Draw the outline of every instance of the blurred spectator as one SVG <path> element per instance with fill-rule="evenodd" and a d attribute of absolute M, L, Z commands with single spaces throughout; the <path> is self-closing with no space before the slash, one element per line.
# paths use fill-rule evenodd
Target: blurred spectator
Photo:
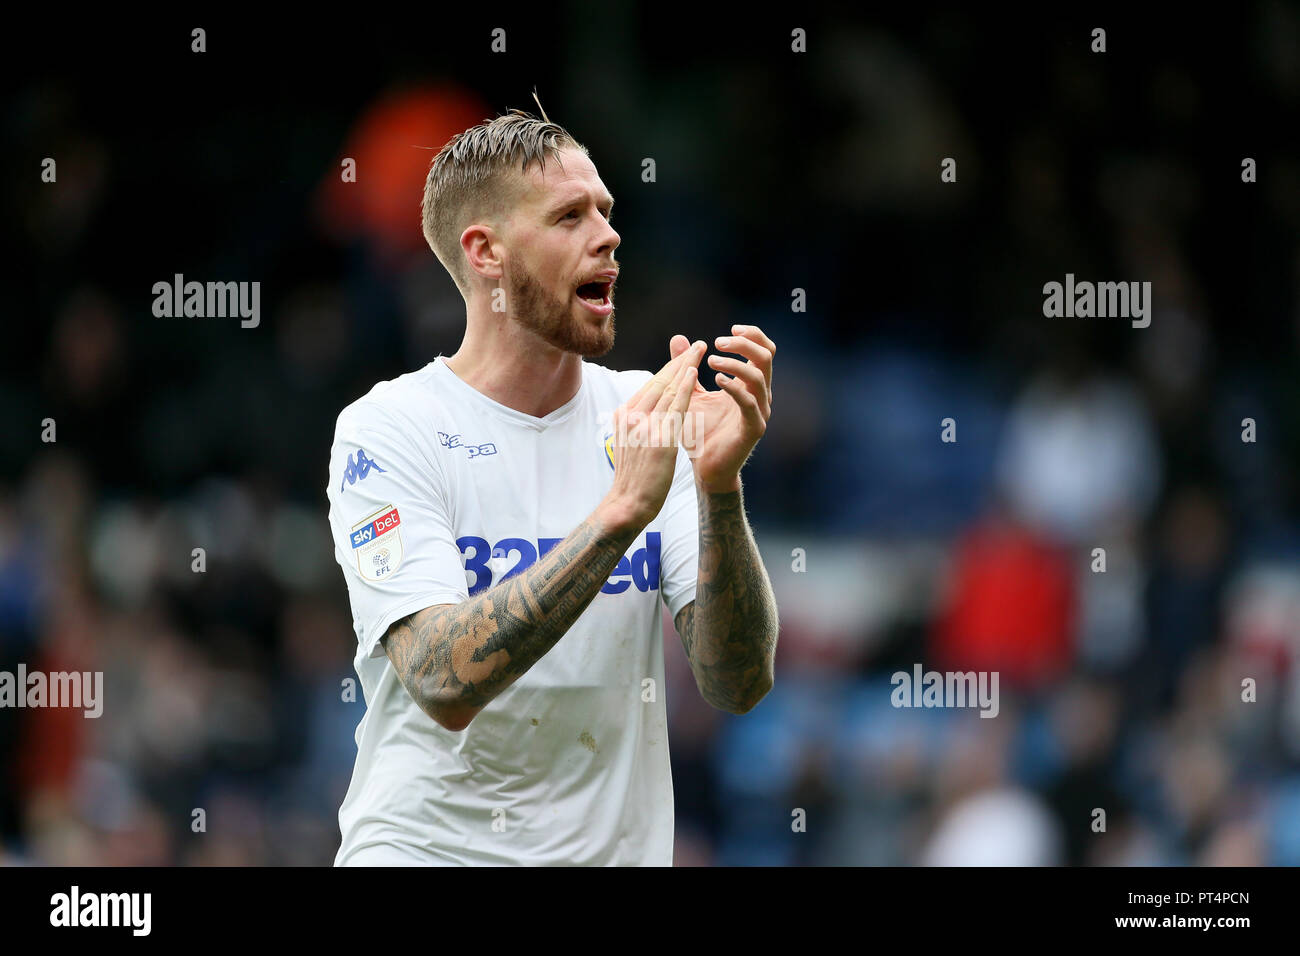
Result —
<path fill-rule="evenodd" d="M 948 594 L 936 616 L 933 646 L 933 660 L 941 670 L 999 672 L 1004 687 L 1038 689 L 1066 671 L 1072 661 L 1076 615 L 1075 577 L 1066 553 L 1031 530 L 992 516 L 964 534 L 957 544 Z"/>

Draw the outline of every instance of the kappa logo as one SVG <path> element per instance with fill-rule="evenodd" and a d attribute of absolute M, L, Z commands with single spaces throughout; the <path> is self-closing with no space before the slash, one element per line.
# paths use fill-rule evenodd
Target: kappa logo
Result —
<path fill-rule="evenodd" d="M 496 455 L 498 451 L 494 443 L 468 444 L 463 442 L 459 434 L 452 435 L 439 431 L 438 435 L 440 444 L 450 449 L 462 448 L 467 450 L 467 455 L 470 459 L 484 455 Z"/>
<path fill-rule="evenodd" d="M 346 467 L 340 486 L 340 491 L 345 490 L 345 486 L 352 485 L 368 476 L 372 469 L 381 473 L 386 473 L 386 469 L 380 467 L 378 463 L 368 457 L 363 449 L 358 449 L 354 456 L 349 454 Z"/>

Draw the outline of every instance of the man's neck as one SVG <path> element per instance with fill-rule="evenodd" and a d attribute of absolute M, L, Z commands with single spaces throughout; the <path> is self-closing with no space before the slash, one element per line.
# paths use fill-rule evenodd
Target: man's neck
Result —
<path fill-rule="evenodd" d="M 582 361 L 579 355 L 564 352 L 542 341 L 534 334 L 512 323 L 503 322 L 491 335 L 476 336 L 468 332 L 456 353 L 445 360 L 451 371 L 472 387 L 500 404 L 534 417 L 544 417 L 572 400 L 582 384 Z"/>

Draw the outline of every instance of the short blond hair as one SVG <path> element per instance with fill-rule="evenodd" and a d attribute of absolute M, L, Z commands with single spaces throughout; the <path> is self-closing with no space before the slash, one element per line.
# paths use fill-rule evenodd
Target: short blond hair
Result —
<path fill-rule="evenodd" d="M 463 297 L 469 301 L 469 269 L 460 244 L 461 233 L 474 221 L 499 221 L 510 213 L 524 194 L 526 170 L 535 162 L 543 171 L 548 157 L 559 161 L 560 150 L 573 148 L 588 154 L 588 150 L 559 125 L 516 109 L 457 134 L 434 157 L 427 176 L 422 203 L 423 233 L 427 243 L 454 280 Z"/>

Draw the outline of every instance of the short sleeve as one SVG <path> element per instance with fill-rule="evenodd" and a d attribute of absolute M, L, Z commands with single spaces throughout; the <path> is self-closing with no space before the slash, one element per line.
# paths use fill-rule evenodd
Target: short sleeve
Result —
<path fill-rule="evenodd" d="M 697 493 L 691 461 L 685 449 L 679 448 L 677 464 L 673 482 L 663 508 L 662 537 L 661 594 L 674 620 L 682 607 L 695 600 L 698 571 L 699 549 L 699 523 Z"/>
<path fill-rule="evenodd" d="M 455 538 L 449 490 L 438 462 L 421 451 L 417 436 L 401 434 L 401 429 L 379 410 L 349 406 L 338 419 L 329 467 L 329 516 L 336 557 L 345 575 L 362 658 L 383 656 L 379 640 L 393 623 L 408 615 L 437 604 L 460 603 L 468 598 L 467 580 Z"/>

